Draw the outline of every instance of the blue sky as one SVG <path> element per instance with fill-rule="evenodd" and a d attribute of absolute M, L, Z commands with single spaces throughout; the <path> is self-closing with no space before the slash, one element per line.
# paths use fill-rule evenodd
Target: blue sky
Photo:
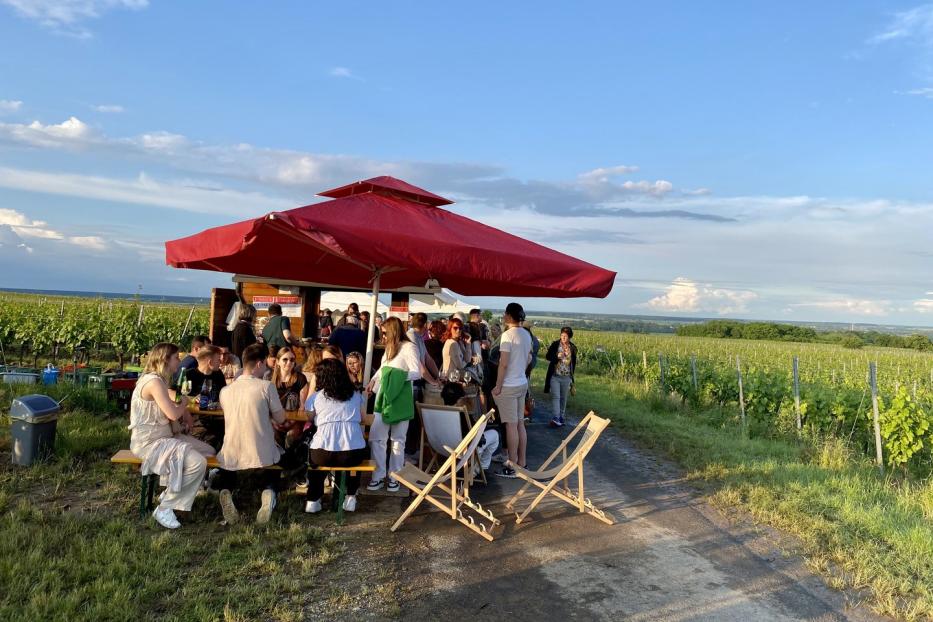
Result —
<path fill-rule="evenodd" d="M 525 301 L 530 308 L 624 313 L 924 324 L 933 320 L 932 190 L 929 183 L 933 134 L 933 4 L 891 2 L 751 3 L 468 3 L 171 3 L 154 0 L 0 0 L 0 261 L 18 268 L 4 273 L 0 286 L 113 291 L 198 295 L 230 282 L 227 276 L 164 267 L 163 242 L 211 226 L 309 203 L 320 190 L 379 174 L 392 174 L 458 201 L 451 209 L 620 272 L 614 291 L 606 300 Z"/>

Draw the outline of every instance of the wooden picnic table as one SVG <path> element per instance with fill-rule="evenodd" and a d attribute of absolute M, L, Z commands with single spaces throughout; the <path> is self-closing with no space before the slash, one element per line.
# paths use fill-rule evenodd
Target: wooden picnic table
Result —
<path fill-rule="evenodd" d="M 196 403 L 189 403 L 188 408 L 189 413 L 200 416 L 211 417 L 224 417 L 223 410 L 201 410 Z M 301 410 L 299 411 L 285 411 L 286 420 L 290 421 L 307 422 L 309 419 L 307 411 Z M 362 416 L 362 424 L 365 426 L 371 426 L 375 415 L 364 413 Z"/>

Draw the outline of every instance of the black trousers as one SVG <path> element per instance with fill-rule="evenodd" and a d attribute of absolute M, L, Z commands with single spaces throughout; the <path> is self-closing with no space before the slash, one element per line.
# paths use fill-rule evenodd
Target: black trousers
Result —
<path fill-rule="evenodd" d="M 307 500 L 312 501 L 320 500 L 323 495 L 325 477 L 327 473 L 313 468 L 317 466 L 342 467 L 349 467 L 358 465 L 369 458 L 369 449 L 365 447 L 359 449 L 344 451 L 329 451 L 322 449 L 311 449 L 309 453 L 308 483 Z M 347 474 L 347 495 L 355 495 L 358 490 L 360 481 L 360 476 L 358 472 L 356 475 Z"/>
<path fill-rule="evenodd" d="M 298 451 L 288 451 L 282 455 L 276 465 L 280 469 L 273 469 L 265 468 L 241 470 L 241 471 L 221 469 L 212 484 L 212 488 L 216 490 L 230 489 L 235 490 L 241 487 L 241 477 L 245 477 L 251 484 L 250 488 L 267 489 L 272 489 L 279 493 L 282 487 L 282 471 L 291 471 L 302 466 Z"/>

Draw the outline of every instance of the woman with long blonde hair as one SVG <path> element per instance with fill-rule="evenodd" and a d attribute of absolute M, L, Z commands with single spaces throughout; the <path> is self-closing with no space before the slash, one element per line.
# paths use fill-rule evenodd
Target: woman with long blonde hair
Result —
<path fill-rule="evenodd" d="M 370 432 L 370 441 L 373 459 L 376 465 L 372 480 L 368 486 L 368 490 L 379 490 L 385 485 L 388 491 L 399 491 L 399 483 L 387 475 L 401 469 L 404 465 L 405 443 L 409 422 L 414 416 L 414 400 L 411 381 L 421 379 L 425 373 L 417 347 L 408 339 L 401 321 L 393 316 L 383 323 L 385 338 L 385 354 L 378 374 L 374 376 L 367 389 L 376 392 L 376 410 Z M 391 439 L 391 452 L 389 445 Z"/>
<path fill-rule="evenodd" d="M 196 495 L 201 486 L 206 469 L 205 456 L 212 456 L 215 452 L 210 446 L 186 434 L 174 433 L 171 423 L 181 421 L 185 430 L 192 422 L 185 399 L 176 404 L 174 392 L 169 390 L 170 383 L 179 366 L 178 347 L 169 343 L 159 343 L 153 347 L 147 358 L 145 370 L 139 379 L 132 396 L 130 414 L 130 450 L 142 460 L 141 475 L 158 474 L 167 485 L 153 514 L 157 522 L 164 527 L 174 529 L 181 526 L 173 511 L 190 511 Z"/>

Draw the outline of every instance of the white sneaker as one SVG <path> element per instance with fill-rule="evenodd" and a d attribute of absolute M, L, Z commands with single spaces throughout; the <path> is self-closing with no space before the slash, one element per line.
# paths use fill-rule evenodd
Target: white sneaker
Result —
<path fill-rule="evenodd" d="M 168 508 L 163 509 L 160 505 L 153 513 L 153 516 L 160 525 L 168 529 L 178 529 L 181 525 L 174 513 L 172 509 Z"/>
<path fill-rule="evenodd" d="M 320 499 L 315 501 L 307 501 L 305 507 L 305 513 L 309 513 L 311 514 L 320 512 L 322 509 L 322 504 Z"/>
<path fill-rule="evenodd" d="M 220 491 L 219 498 L 223 517 L 227 524 L 230 525 L 236 524 L 239 520 L 238 512 L 234 504 L 230 490 L 226 489 Z"/>
<path fill-rule="evenodd" d="M 400 489 L 400 484 L 396 481 L 390 478 L 389 477 L 386 489 L 389 492 L 398 492 Z"/>
<path fill-rule="evenodd" d="M 384 486 L 384 480 L 381 479 L 377 480 L 371 480 L 367 486 L 367 490 L 372 491 L 376 491 L 381 490 Z"/>
<path fill-rule="evenodd" d="M 347 512 L 355 512 L 357 503 L 357 499 L 356 495 L 348 495 L 345 499 L 343 505 L 343 509 Z"/>
<path fill-rule="evenodd" d="M 276 492 L 272 489 L 268 488 L 263 490 L 261 496 L 261 507 L 257 514 L 256 522 L 259 524 L 264 524 L 269 522 L 271 518 L 272 512 L 276 505 Z"/>

